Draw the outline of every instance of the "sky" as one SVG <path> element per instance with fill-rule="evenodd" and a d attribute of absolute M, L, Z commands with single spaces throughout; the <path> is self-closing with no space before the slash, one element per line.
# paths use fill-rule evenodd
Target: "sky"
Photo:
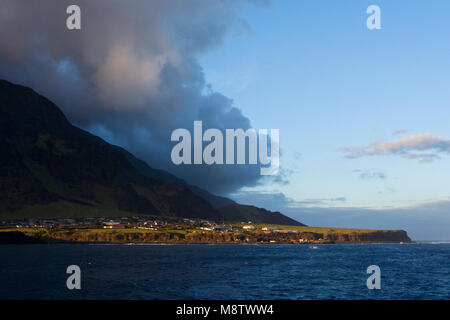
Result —
<path fill-rule="evenodd" d="M 109 142 L 125 147 L 153 167 L 167 170 L 191 183 L 241 202 L 280 211 L 309 225 L 322 226 L 406 229 L 414 240 L 450 240 L 450 130 L 449 125 L 450 75 L 450 4 L 447 0 L 425 1 L 225 0 L 175 0 L 91 1 L 45 0 L 47 6 L 38 6 L 27 0 L 3 0 L 0 6 L 0 78 L 31 87 L 56 103 L 74 124 L 102 137 Z M 170 161 L 170 133 L 177 128 L 192 128 L 194 120 L 202 120 L 205 128 L 280 129 L 280 176 L 262 178 L 255 166 L 186 165 L 176 166 Z M 65 26 L 67 6 L 76 3 L 81 7 L 82 30 L 69 31 Z M 377 4 L 381 10 L 381 30 L 369 30 L 366 26 L 367 6 Z"/>
<path fill-rule="evenodd" d="M 269 8 L 258 8 L 247 6 L 242 15 L 248 24 L 248 30 L 228 38 L 221 48 L 200 58 L 208 82 L 217 90 L 232 98 L 256 128 L 280 128 L 281 167 L 290 172 L 290 183 L 283 186 L 270 184 L 242 189 L 233 195 L 237 200 L 263 204 L 274 209 L 285 206 L 290 214 L 306 222 L 322 225 L 335 220 L 336 215 L 342 218 L 341 226 L 375 225 L 366 210 L 380 218 L 376 226 L 410 227 L 424 222 L 414 217 L 419 209 L 432 203 L 437 207 L 449 200 L 450 181 L 449 140 L 450 96 L 450 23 L 448 17 L 450 3 L 445 1 L 274 1 Z M 414 232 L 416 237 L 450 239 L 449 206 L 444 206 L 439 215 L 427 218 L 428 212 L 423 212 L 420 219 L 443 225 L 438 232 Z M 376 3 L 381 9 L 381 30 L 368 30 L 366 26 L 366 7 Z M 337 208 L 363 209 L 360 217 L 345 217 Z M 305 205 L 317 214 L 306 214 Z M 410 214 L 396 214 L 397 210 L 407 210 Z M 267 201 L 270 196 L 279 200 Z"/>

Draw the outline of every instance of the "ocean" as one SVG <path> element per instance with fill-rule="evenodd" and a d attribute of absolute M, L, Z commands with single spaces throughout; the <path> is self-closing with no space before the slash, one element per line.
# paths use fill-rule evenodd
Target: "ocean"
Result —
<path fill-rule="evenodd" d="M 350 244 L 318 245 L 315 250 L 306 245 L 147 245 L 87 244 L 0 245 L 0 299 L 450 299 L 450 244 L 438 243 L 420 243 L 416 244 Z M 66 272 L 68 265 L 78 265 L 81 271 L 81 290 L 69 290 L 65 283 L 69 276 Z M 366 284 L 368 276 L 367 267 L 376 264 L 380 269 L 381 288 L 369 290 Z"/>

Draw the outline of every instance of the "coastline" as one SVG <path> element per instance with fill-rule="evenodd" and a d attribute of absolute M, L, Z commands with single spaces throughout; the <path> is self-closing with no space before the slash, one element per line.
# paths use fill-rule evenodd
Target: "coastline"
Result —
<path fill-rule="evenodd" d="M 136 229 L 110 230 L 100 229 L 69 229 L 53 230 L 41 228 L 43 229 L 6 229 L 0 230 L 0 244 L 71 243 L 102 243 L 125 244 L 311 244 L 360 244 L 377 243 L 413 243 L 404 230 L 376 230 L 360 232 L 350 229 L 346 232 L 314 232 L 310 231 L 264 232 L 260 231 L 240 232 L 221 231 L 221 232 L 197 230 L 181 230 L 151 231 Z"/>

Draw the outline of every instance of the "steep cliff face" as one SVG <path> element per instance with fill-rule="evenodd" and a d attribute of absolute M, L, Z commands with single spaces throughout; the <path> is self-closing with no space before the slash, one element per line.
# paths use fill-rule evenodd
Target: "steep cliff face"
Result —
<path fill-rule="evenodd" d="M 197 232 L 188 234 L 184 237 L 187 241 L 197 243 L 300 243 L 304 242 L 325 243 L 398 243 L 402 242 L 407 243 L 412 242 L 404 230 L 394 231 L 386 230 L 388 231 L 375 231 L 372 233 L 364 233 L 332 234 L 325 234 L 312 232 L 288 233 L 214 233 Z"/>
<path fill-rule="evenodd" d="M 392 242 L 396 243 L 403 242 L 407 243 L 411 241 L 406 232 L 402 230 L 380 230 L 378 231 L 374 231 L 370 233 L 360 233 L 338 234 L 329 234 L 325 235 L 325 239 L 338 243 L 352 242 L 355 243 L 377 243 Z"/>
<path fill-rule="evenodd" d="M 402 242 L 407 243 L 412 241 L 404 231 L 376 231 L 368 233 L 362 233 L 352 232 L 341 234 L 325 234 L 313 232 L 286 233 L 248 232 L 216 232 L 194 231 L 189 233 L 172 231 L 162 232 L 120 231 L 89 230 L 89 231 L 78 230 L 72 231 L 46 231 L 41 231 L 19 232 L 18 231 L 4 232 L 0 232 L 0 243 L 7 243 L 80 242 L 136 243 L 203 243 L 207 244 L 220 243 L 278 243 L 282 244 L 297 243 L 396 243 Z"/>
<path fill-rule="evenodd" d="M 45 215 L 59 217 L 77 210 L 82 216 L 107 214 L 112 211 L 124 214 L 130 213 L 219 219 L 221 215 L 205 200 L 193 193 L 189 188 L 162 171 L 153 169 L 122 148 L 114 146 L 95 136 L 72 125 L 57 106 L 32 90 L 21 86 L 14 85 L 5 81 L 0 81 L 0 149 L 2 156 L 0 160 L 0 214 L 19 215 L 26 217 L 40 210 Z"/>

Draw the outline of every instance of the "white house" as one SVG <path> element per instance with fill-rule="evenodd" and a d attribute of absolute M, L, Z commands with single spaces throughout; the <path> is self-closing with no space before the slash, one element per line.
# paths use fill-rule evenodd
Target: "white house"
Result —
<path fill-rule="evenodd" d="M 264 231 L 274 231 L 279 230 L 275 227 L 265 227 L 261 229 Z"/>

